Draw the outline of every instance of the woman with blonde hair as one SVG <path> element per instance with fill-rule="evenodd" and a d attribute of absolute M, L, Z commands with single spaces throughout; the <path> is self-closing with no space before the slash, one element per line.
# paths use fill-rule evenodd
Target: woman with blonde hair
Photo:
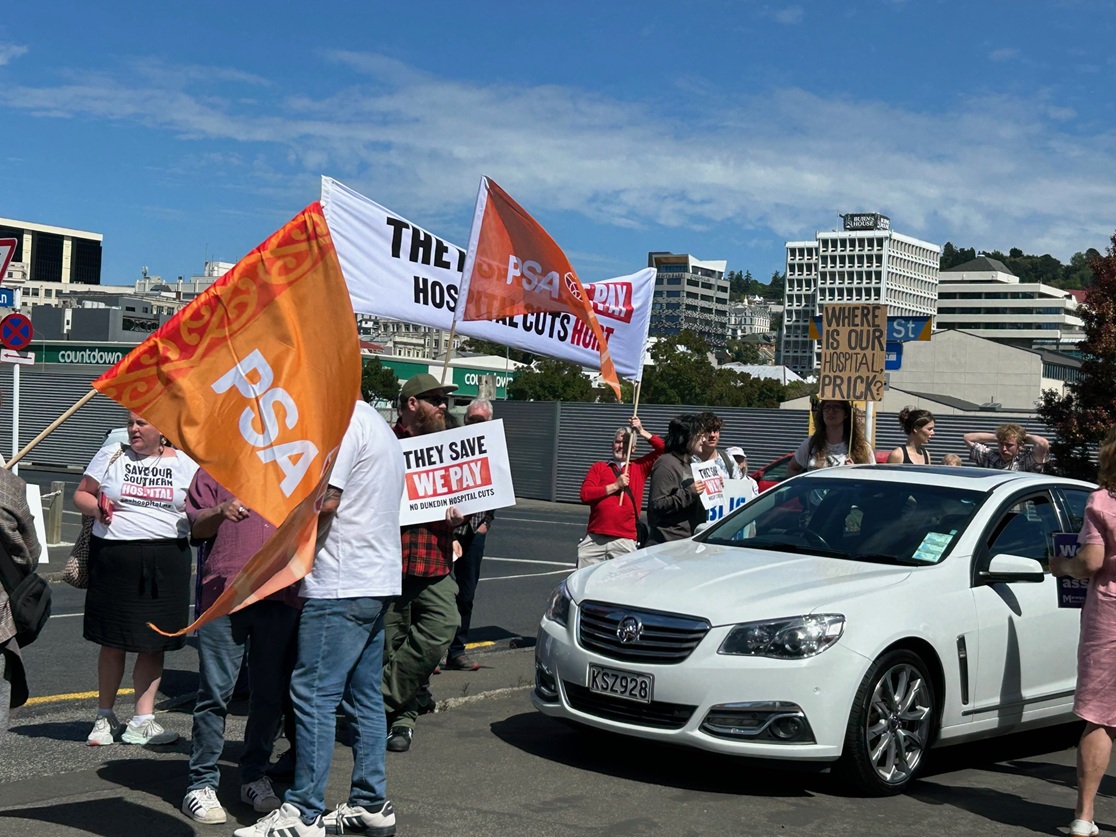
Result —
<path fill-rule="evenodd" d="M 929 465 L 933 462 L 926 448 L 934 434 L 935 423 L 933 414 L 927 410 L 907 406 L 898 414 L 899 423 L 907 434 L 907 441 L 905 445 L 896 448 L 888 455 L 887 464 L 901 463 Z"/>
<path fill-rule="evenodd" d="M 1069 833 L 1077 837 L 1097 835 L 1094 810 L 1095 797 L 1109 764 L 1116 732 L 1116 694 L 1111 687 L 1116 670 L 1116 428 L 1111 428 L 1099 450 L 1099 489 L 1091 494 L 1087 502 L 1084 525 L 1078 537 L 1078 551 L 1073 558 L 1055 556 L 1050 559 L 1050 570 L 1055 575 L 1090 580 L 1081 619 L 1078 652 L 1078 674 L 1073 711 L 1086 722 L 1078 747 L 1077 758 L 1077 802 Z"/>
<path fill-rule="evenodd" d="M 874 464 L 874 453 L 867 441 L 862 416 L 858 414 L 852 402 L 843 400 L 819 400 L 815 409 L 813 434 L 802 442 L 788 466 L 788 476 L 795 476 L 805 471 L 850 464 Z"/>

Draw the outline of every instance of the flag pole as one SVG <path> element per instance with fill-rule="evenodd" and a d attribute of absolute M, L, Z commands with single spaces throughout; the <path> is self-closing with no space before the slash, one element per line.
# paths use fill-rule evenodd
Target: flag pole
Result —
<path fill-rule="evenodd" d="M 445 357 L 441 378 L 441 383 L 445 385 L 456 329 L 456 318 L 451 323 L 451 328 L 447 342 Z"/>
<path fill-rule="evenodd" d="M 631 457 L 635 443 L 634 434 L 629 435 L 629 443 L 623 471 L 629 470 Z M 635 384 L 634 393 L 633 416 L 637 416 L 640 397 L 640 392 L 641 380 L 637 380 Z M 621 491 L 620 500 L 621 505 L 623 501 L 623 494 Z M 640 510 L 636 508 L 637 516 Z"/>
<path fill-rule="evenodd" d="M 97 394 L 97 390 L 92 389 L 49 425 L 6 463 L 3 467 L 9 470 L 39 443 L 79 409 L 87 403 Z"/>

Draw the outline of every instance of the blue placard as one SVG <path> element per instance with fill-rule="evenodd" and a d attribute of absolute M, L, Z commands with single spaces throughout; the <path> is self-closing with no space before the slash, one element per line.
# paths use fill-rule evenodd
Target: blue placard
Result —
<path fill-rule="evenodd" d="M 0 288 L 0 307 L 7 308 L 15 308 L 15 290 L 10 288 Z"/>
<path fill-rule="evenodd" d="M 902 343 L 892 343 L 888 342 L 886 346 L 885 363 L 885 370 L 893 371 L 901 368 L 903 345 Z"/>
<path fill-rule="evenodd" d="M 1080 608 L 1084 605 L 1089 583 L 1089 579 L 1077 579 L 1065 577 L 1058 577 L 1058 608 Z M 1078 535 L 1074 533 L 1056 533 L 1052 535 L 1054 556 L 1071 558 L 1076 555 L 1078 548 Z"/>

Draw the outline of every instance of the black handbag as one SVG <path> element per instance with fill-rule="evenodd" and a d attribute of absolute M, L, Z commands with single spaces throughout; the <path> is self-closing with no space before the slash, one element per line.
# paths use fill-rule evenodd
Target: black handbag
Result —
<path fill-rule="evenodd" d="M 9 604 L 15 625 L 16 633 L 15 639 L 20 648 L 24 648 L 35 641 L 49 618 L 51 611 L 51 592 L 47 581 L 34 570 L 17 565 L 4 547 L 0 543 L 0 580 L 9 598 Z"/>

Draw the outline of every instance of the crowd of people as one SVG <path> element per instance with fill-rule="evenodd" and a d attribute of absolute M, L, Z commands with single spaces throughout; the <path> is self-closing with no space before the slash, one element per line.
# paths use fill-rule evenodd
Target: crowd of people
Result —
<path fill-rule="evenodd" d="M 304 581 L 202 626 L 198 632 L 199 679 L 183 813 L 197 823 L 226 823 L 228 813 L 217 795 L 228 711 L 243 668 L 248 669 L 250 704 L 238 764 L 242 802 L 265 817 L 234 832 L 239 837 L 316 835 L 347 830 L 389 835 L 395 830 L 395 812 L 386 795 L 386 752 L 406 752 L 412 745 L 417 718 L 435 707 L 428 683 L 441 667 L 470 672 L 480 665 L 466 652 L 474 598 L 493 511 L 464 516 L 451 506 L 442 520 L 400 527 L 398 514 L 405 470 L 399 439 L 437 432 L 454 423 L 447 406 L 454 387 L 424 373 L 405 381 L 398 397 L 398 422 L 390 427 L 366 403 L 358 402 L 341 445 L 319 516 L 316 559 Z M 129 415 L 127 445 L 106 445 L 91 460 L 74 495 L 74 507 L 92 520 L 83 636 L 98 646 L 98 706 L 87 744 L 166 745 L 178 739 L 158 723 L 153 712 L 166 652 L 183 647 L 186 638 L 165 636 L 147 627 L 154 623 L 171 633 L 188 625 L 191 600 L 200 612 L 209 607 L 273 532 L 273 526 L 215 481 L 138 414 Z M 587 529 L 577 548 L 578 568 L 609 561 L 646 546 L 691 537 L 711 518 L 710 496 L 730 492 L 743 503 L 760 493 L 742 446 L 720 447 L 724 422 L 715 413 L 682 414 L 669 421 L 664 438 L 649 432 L 635 415 L 613 434 L 611 456 L 590 466 L 579 496 L 590 509 Z M 1116 706 L 1107 696 L 1116 618 L 1116 436 L 1113 432 L 1100 450 L 1100 488 L 1089 501 L 1078 557 L 1051 559 L 1054 574 L 1092 579 L 1082 622 L 1076 711 L 1087 723 L 1078 756 L 1079 797 L 1071 834 L 1094 834 L 1093 801 L 1116 738 Z M 865 432 L 863 416 L 851 401 L 818 400 L 812 413 L 813 429 L 794 451 L 787 473 L 878 461 Z M 970 463 L 983 468 L 1040 471 L 1049 456 L 1048 440 L 1006 423 L 992 433 L 965 433 Z M 20 479 L 0 469 L 0 546 L 20 566 L 34 567 L 40 552 Z M 26 700 L 26 686 L 6 591 L 0 591 L 0 732 L 9 708 Z M 935 423 L 930 411 L 908 407 L 897 416 L 907 441 L 887 454 L 886 462 L 932 466 Z M 348 799 L 330 812 L 323 801 L 340 710 L 351 732 L 354 764 Z M 123 724 L 114 713 L 129 654 L 133 656 L 133 716 Z M 492 420 L 492 404 L 478 399 L 465 409 L 466 424 Z M 198 547 L 197 585 L 193 588 L 191 545 Z M 280 732 L 289 748 L 271 761 Z M 281 798 L 272 783 L 289 779 L 290 788 Z M 942 455 L 940 464 L 962 465 L 960 456 Z"/>

